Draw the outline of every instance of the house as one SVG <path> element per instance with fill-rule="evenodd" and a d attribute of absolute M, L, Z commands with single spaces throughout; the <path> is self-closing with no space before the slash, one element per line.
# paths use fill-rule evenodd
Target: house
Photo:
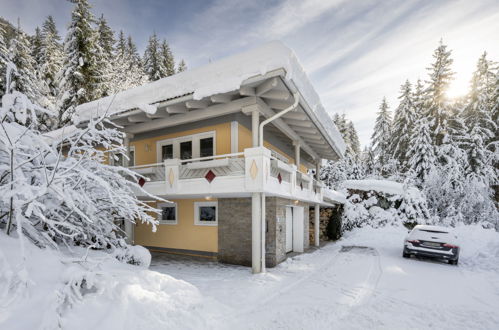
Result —
<path fill-rule="evenodd" d="M 160 225 L 155 233 L 145 224 L 130 225 L 126 230 L 131 242 L 161 251 L 218 257 L 221 262 L 252 266 L 254 273 L 260 272 L 283 261 L 289 252 L 304 252 L 309 246 L 309 209 L 341 202 L 336 193 L 327 189 L 311 173 L 319 169 L 323 160 L 339 160 L 346 148 L 343 141 L 292 51 L 279 42 L 273 42 L 255 49 L 98 100 L 79 106 L 76 110 L 76 120 L 82 123 L 105 112 L 127 133 L 126 143 L 130 157 L 128 165 L 147 179 L 142 182 L 145 191 L 170 201 L 154 205 L 162 211 L 159 219 Z M 150 196 L 138 193 L 139 198 L 150 202 Z M 313 243 L 319 244 L 318 229 Z"/>

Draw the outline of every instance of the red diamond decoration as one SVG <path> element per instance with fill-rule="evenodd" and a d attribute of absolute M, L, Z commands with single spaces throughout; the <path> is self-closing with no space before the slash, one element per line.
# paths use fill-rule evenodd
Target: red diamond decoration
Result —
<path fill-rule="evenodd" d="M 216 175 L 212 170 L 210 170 L 206 173 L 205 178 L 205 179 L 210 183 L 215 179 Z"/>
<path fill-rule="evenodd" d="M 303 183 L 300 183 L 301 190 L 303 190 Z"/>
<path fill-rule="evenodd" d="M 281 184 L 282 182 L 282 178 L 280 173 L 279 172 L 277 178 L 279 183 Z"/>
<path fill-rule="evenodd" d="M 142 188 L 146 182 L 146 181 L 145 179 L 141 177 L 140 179 L 139 177 L 138 183 Z"/>

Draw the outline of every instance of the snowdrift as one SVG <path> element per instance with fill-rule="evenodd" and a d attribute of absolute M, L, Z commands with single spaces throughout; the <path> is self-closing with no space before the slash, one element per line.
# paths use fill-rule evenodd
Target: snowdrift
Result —
<path fill-rule="evenodd" d="M 19 241 L 0 232 L 0 328 L 13 330 L 20 329 L 141 329 L 199 329 L 212 328 L 209 324 L 211 312 L 208 306 L 215 306 L 215 303 L 207 303 L 194 286 L 166 275 L 151 271 L 142 266 L 134 266 L 120 262 L 112 255 L 102 252 L 90 251 L 87 257 L 84 249 L 63 252 L 47 249 L 41 250 L 28 242 L 24 242 L 25 258 L 23 259 Z M 130 253 L 134 253 L 139 260 L 148 265 L 148 258 L 140 248 L 136 247 Z"/>

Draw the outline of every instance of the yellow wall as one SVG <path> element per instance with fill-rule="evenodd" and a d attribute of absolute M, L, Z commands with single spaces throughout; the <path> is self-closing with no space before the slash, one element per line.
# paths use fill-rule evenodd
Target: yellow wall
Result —
<path fill-rule="evenodd" d="M 157 247 L 198 251 L 218 252 L 218 226 L 210 226 L 194 225 L 194 202 L 205 202 L 205 199 L 183 199 L 181 200 L 171 200 L 177 203 L 177 208 L 178 223 L 173 225 L 167 224 L 157 225 L 157 232 L 152 232 L 150 225 L 141 224 L 137 224 L 135 228 L 135 244 Z"/>
<path fill-rule="evenodd" d="M 237 125 L 239 126 L 238 133 L 238 151 L 241 152 L 246 148 L 252 147 L 252 135 L 251 131 L 242 125 Z M 284 152 L 280 149 L 274 146 L 267 141 L 264 140 L 264 147 L 271 149 L 277 152 L 286 158 L 290 164 L 295 164 L 294 157 L 290 157 Z M 300 171 L 307 174 L 307 169 L 302 163 L 300 166 Z"/>
<path fill-rule="evenodd" d="M 188 130 L 145 139 L 131 142 L 130 145 L 135 147 L 135 155 L 136 165 L 143 165 L 157 163 L 156 141 L 174 138 L 207 132 L 214 131 L 216 132 L 216 155 L 231 153 L 231 148 L 230 144 L 231 138 L 230 123 L 223 123 L 196 129 Z M 165 132 L 169 131 L 166 127 Z"/>

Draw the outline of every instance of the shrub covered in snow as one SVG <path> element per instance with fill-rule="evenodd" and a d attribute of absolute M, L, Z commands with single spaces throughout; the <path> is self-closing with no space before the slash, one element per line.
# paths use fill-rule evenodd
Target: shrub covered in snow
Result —
<path fill-rule="evenodd" d="M 116 258 L 121 261 L 129 264 L 141 266 L 146 268 L 149 267 L 151 260 L 151 255 L 149 251 L 145 248 L 141 246 L 131 246 L 129 245 L 122 249 L 117 249 L 114 254 Z"/>
<path fill-rule="evenodd" d="M 138 175 L 124 167 L 107 165 L 107 159 L 117 153 L 127 154 L 123 144 L 123 133 L 116 129 L 104 116 L 95 121 L 91 119 L 86 127 L 73 127 L 51 137 L 43 136 L 39 129 L 39 116 L 48 112 L 31 103 L 25 95 L 15 91 L 10 91 L 9 85 L 0 108 L 0 227 L 4 227 L 8 236 L 15 231 L 21 242 L 26 237 L 41 247 L 78 244 L 95 248 L 120 248 L 126 245 L 123 239 L 123 235 L 116 223 L 122 220 L 129 221 L 139 221 L 155 225 L 157 220 L 149 213 L 158 212 L 145 203 L 138 201 L 135 196 L 134 189 L 142 189 L 137 183 Z"/>
<path fill-rule="evenodd" d="M 347 180 L 341 184 L 347 195 L 347 202 L 345 203 L 342 221 L 344 230 L 350 230 L 354 228 L 369 225 L 375 228 L 386 225 L 399 224 L 410 225 L 420 223 L 426 223 L 431 221 L 431 217 L 426 205 L 426 200 L 424 196 L 417 188 L 406 186 L 396 182 L 384 180 Z"/>

